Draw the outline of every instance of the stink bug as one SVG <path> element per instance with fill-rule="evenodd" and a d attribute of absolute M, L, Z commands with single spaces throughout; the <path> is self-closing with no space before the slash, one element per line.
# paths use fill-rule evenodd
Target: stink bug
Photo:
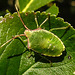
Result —
<path fill-rule="evenodd" d="M 9 42 L 14 39 L 20 36 L 24 36 L 27 37 L 27 44 L 28 42 L 27 47 L 28 49 L 32 49 L 31 50 L 46 56 L 58 57 L 58 56 L 62 55 L 62 53 L 65 49 L 65 47 L 63 43 L 60 38 L 51 32 L 50 31 L 60 29 L 65 29 L 69 27 L 70 26 L 59 28 L 54 28 L 49 31 L 48 31 L 44 29 L 41 29 L 41 27 L 48 19 L 47 17 L 40 26 L 39 24 L 38 26 L 38 23 L 36 15 L 35 16 L 35 21 L 37 25 L 37 29 L 33 30 L 30 30 L 24 23 L 20 15 L 20 13 L 19 13 L 17 8 L 16 7 L 18 14 L 18 15 L 23 25 L 26 29 L 24 32 L 24 34 L 21 34 L 14 37 L 2 45 L 0 48 L 2 47 Z"/>

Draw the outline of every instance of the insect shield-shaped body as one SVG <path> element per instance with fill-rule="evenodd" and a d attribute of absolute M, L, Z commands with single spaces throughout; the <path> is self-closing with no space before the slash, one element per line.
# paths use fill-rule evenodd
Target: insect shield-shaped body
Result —
<path fill-rule="evenodd" d="M 38 25 L 38 23 L 36 15 L 35 16 L 35 21 L 37 25 L 37 29 L 33 30 L 31 30 L 28 28 L 27 27 L 24 23 L 19 13 L 17 8 L 16 8 L 18 13 L 18 17 L 19 16 L 21 21 L 23 25 L 26 29 L 24 33 L 25 34 L 21 34 L 16 36 L 9 40 L 0 47 L 1 48 L 2 47 L 9 42 L 14 39 L 20 36 L 24 36 L 28 38 L 27 39 L 28 45 L 27 44 L 28 49 L 30 49 L 34 51 L 43 55 L 48 56 L 56 57 L 57 55 L 57 57 L 61 55 L 62 55 L 62 53 L 65 49 L 65 47 L 63 43 L 56 35 L 49 31 L 42 29 L 41 30 L 41 26 L 48 20 L 48 16 L 43 22 L 43 23 L 40 24 L 42 25 Z M 51 30 L 64 29 L 65 29 L 69 27 L 68 25 L 67 27 L 58 28 L 54 28 Z"/>
<path fill-rule="evenodd" d="M 25 30 L 24 34 L 26 35 L 28 42 L 28 49 L 32 49 L 34 51 L 38 53 L 40 53 L 47 56 L 52 56 L 53 57 L 62 55 L 62 53 L 65 49 L 65 45 L 64 47 L 63 43 L 57 36 L 50 32 L 46 30 L 39 28 L 38 29 L 32 30 Z"/>

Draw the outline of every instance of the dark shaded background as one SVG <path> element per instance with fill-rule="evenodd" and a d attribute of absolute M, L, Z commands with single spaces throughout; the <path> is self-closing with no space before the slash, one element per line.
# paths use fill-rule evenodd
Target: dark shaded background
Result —
<path fill-rule="evenodd" d="M 68 22 L 75 28 L 75 0 L 57 0 L 52 3 L 56 3 L 56 4 L 59 8 L 60 13 L 59 14 L 58 16 L 64 18 L 64 20 Z M 12 13 L 16 11 L 14 5 L 16 0 L 0 0 L 0 16 L 4 16 L 6 12 L 7 9 Z M 44 8 L 43 7 L 43 9 L 44 9 Z"/>

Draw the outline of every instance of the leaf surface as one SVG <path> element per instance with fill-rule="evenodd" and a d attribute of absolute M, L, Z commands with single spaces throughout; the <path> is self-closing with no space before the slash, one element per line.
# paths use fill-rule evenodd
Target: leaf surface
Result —
<path fill-rule="evenodd" d="M 54 16 L 54 14 L 57 15 L 58 15 L 59 11 L 59 9 L 56 5 L 55 3 L 54 5 L 53 5 L 48 9 L 46 11 L 47 13 L 51 13 L 51 16 L 53 14 Z"/>
<path fill-rule="evenodd" d="M 38 9 L 47 4 L 50 2 L 55 1 L 53 0 L 19 0 L 20 11 L 24 12 L 37 10 Z"/>
<path fill-rule="evenodd" d="M 26 51 L 26 47 L 27 43 L 25 43 L 23 44 L 19 39 L 15 39 L 10 42 L 4 46 L 5 47 L 0 48 L 0 74 L 3 75 L 14 75 L 12 74 L 17 75 L 73 75 L 75 71 L 75 65 L 74 67 L 75 63 L 75 44 L 74 39 L 75 41 L 75 30 L 71 25 L 70 27 L 66 32 L 65 28 L 64 30 L 57 30 L 51 31 L 60 38 L 63 42 L 66 48 L 66 49 L 60 57 L 47 57 L 52 63 L 52 68 L 50 62 L 45 59 L 40 57 L 40 55 L 32 51 L 32 56 L 29 58 L 28 58 L 31 52 L 29 51 L 30 50 Z M 25 30 L 25 29 L 22 24 L 19 18 L 16 13 L 12 14 L 8 14 L 3 17 L 5 18 L 1 17 L 0 18 L 0 46 L 7 41 L 13 37 L 11 36 L 20 35 L 18 34 L 23 34 Z M 65 22 L 64 21 L 62 18 L 54 16 L 55 15 L 51 15 L 50 14 L 50 19 L 41 27 L 47 30 L 50 30 L 52 28 L 64 27 L 70 25 L 69 23 Z M 21 13 L 21 16 L 26 26 L 30 29 L 36 29 L 37 27 L 34 19 L 35 17 L 34 12 L 28 13 Z M 41 13 L 37 12 L 37 14 L 36 14 L 39 25 L 48 17 L 49 17 L 49 15 L 45 14 L 47 13 Z M 25 38 L 27 37 L 22 37 L 23 40 L 27 39 Z M 25 51 L 27 52 L 24 52 Z"/>

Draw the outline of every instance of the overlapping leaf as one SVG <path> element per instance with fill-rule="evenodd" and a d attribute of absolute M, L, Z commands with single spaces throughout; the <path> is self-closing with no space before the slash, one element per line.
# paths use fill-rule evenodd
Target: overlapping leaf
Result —
<path fill-rule="evenodd" d="M 74 27 L 70 27 L 67 31 L 65 30 L 56 30 L 52 32 L 57 35 L 62 40 L 65 45 L 66 49 L 63 53 L 63 55 L 59 57 L 46 57 L 52 61 L 52 68 L 50 65 L 49 61 L 45 60 L 45 59 L 40 57 L 39 54 L 32 52 L 33 57 L 32 55 L 29 59 L 30 51 L 25 51 L 27 52 L 23 53 L 26 49 L 25 47 L 26 43 L 25 42 L 25 46 L 19 39 L 15 39 L 13 40 L 9 43 L 4 46 L 5 47 L 0 48 L 0 74 L 3 75 L 14 75 L 12 74 L 17 75 L 73 75 L 75 71 L 75 66 L 74 68 L 75 62 L 75 48 L 74 50 L 75 44 L 74 42 L 75 38 L 75 29 L 72 28 Z M 23 34 L 23 33 L 25 29 L 22 24 L 19 18 L 16 13 L 12 14 L 8 14 L 4 16 L 6 17 L 2 18 L 1 16 L 0 21 L 0 45 L 1 45 L 7 41 L 13 37 L 11 36 L 20 35 L 18 34 Z M 68 23 L 63 21 L 65 20 L 61 19 L 63 18 L 57 17 L 57 18 L 54 16 L 50 15 L 50 19 L 41 27 L 47 30 L 51 29 L 49 28 L 54 28 L 63 27 L 71 24 Z M 36 29 L 36 24 L 34 19 L 35 17 L 34 12 L 30 13 L 30 12 L 28 13 L 21 13 L 22 18 L 24 22 L 29 29 Z M 38 21 L 39 25 L 43 22 L 46 17 L 49 17 L 49 13 L 48 15 L 45 13 L 38 13 L 36 14 Z M 25 37 L 21 37 L 25 40 L 27 38 Z M 65 35 L 64 33 L 65 31 Z M 23 54 L 21 54 L 22 52 Z"/>
<path fill-rule="evenodd" d="M 43 6 L 49 3 L 50 2 L 55 1 L 53 0 L 19 0 L 20 11 L 24 12 L 37 10 L 38 9 Z"/>

